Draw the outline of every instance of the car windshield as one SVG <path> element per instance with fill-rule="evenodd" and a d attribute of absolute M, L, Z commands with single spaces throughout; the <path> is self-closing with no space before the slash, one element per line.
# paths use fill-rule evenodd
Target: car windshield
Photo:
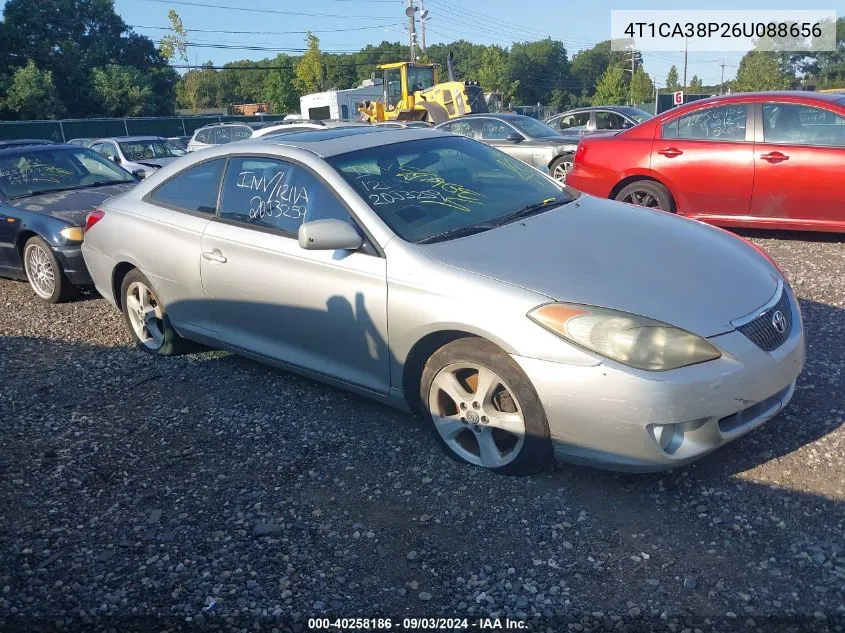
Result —
<path fill-rule="evenodd" d="M 21 150 L 4 154 L 0 158 L 0 192 L 5 199 L 20 198 L 36 194 L 62 190 L 77 189 L 108 184 L 135 182 L 129 173 L 97 153 L 85 148 L 28 151 L 24 147 Z"/>
<path fill-rule="evenodd" d="M 641 123 L 649 119 L 654 116 L 644 111 L 637 108 L 627 107 L 623 107 L 625 108 L 620 108 L 625 114 L 634 119 L 639 123 Z"/>
<path fill-rule="evenodd" d="M 437 241 L 491 228 L 522 211 L 549 209 L 574 200 L 573 194 L 534 169 L 494 148 L 463 137 L 446 136 L 368 148 L 329 158 L 330 163 L 397 235 L 410 242 Z"/>
<path fill-rule="evenodd" d="M 537 120 L 527 116 L 519 115 L 506 120 L 512 124 L 531 138 L 551 138 L 561 136 L 558 132 L 549 126 Z"/>
<path fill-rule="evenodd" d="M 177 156 L 167 144 L 160 140 L 147 140 L 143 141 L 127 141 L 119 143 L 121 150 L 126 158 L 131 161 L 148 160 L 162 158 L 169 158 Z"/>

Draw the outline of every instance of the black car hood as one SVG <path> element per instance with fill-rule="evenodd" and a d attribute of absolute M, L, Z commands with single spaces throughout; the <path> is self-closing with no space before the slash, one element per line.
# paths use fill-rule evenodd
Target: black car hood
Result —
<path fill-rule="evenodd" d="M 132 183 L 126 183 L 78 189 L 43 194 L 5 201 L 11 206 L 32 212 L 40 213 L 63 219 L 72 224 L 83 226 L 88 213 L 100 205 L 107 199 L 130 190 L 136 184 Z"/>

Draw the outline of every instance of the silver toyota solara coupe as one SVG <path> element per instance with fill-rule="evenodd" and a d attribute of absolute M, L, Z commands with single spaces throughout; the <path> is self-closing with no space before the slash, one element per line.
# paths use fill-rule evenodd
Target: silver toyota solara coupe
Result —
<path fill-rule="evenodd" d="M 142 351 L 160 355 L 176 354 L 195 342 L 226 349 L 421 413 L 448 454 L 475 465 L 508 474 L 533 473 L 556 458 L 624 470 L 659 470 L 687 464 L 764 423 L 788 404 L 805 360 L 803 329 L 798 303 L 778 267 L 764 252 L 728 232 L 665 213 L 580 195 L 494 148 L 460 136 L 430 130 L 359 127 L 305 132 L 220 146 L 182 157 L 88 216 L 83 251 L 98 291 L 123 311 L 130 333 Z"/>

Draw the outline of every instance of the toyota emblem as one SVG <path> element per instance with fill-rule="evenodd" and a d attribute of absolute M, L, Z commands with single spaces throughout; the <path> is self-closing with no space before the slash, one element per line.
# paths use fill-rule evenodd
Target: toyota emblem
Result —
<path fill-rule="evenodd" d="M 786 331 L 786 318 L 783 312 L 777 309 L 772 316 L 772 325 L 776 332 L 783 335 Z"/>

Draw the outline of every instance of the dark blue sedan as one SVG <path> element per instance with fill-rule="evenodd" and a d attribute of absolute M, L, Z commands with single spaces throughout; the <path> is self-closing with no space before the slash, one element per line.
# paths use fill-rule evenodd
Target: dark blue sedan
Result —
<path fill-rule="evenodd" d="M 106 199 L 130 189 L 139 181 L 135 176 L 89 149 L 70 145 L 46 144 L 0 149 L 0 276 L 28 281 L 39 298 L 52 304 L 74 297 L 80 287 L 91 286 L 91 280 L 81 254 L 86 216 Z"/>

